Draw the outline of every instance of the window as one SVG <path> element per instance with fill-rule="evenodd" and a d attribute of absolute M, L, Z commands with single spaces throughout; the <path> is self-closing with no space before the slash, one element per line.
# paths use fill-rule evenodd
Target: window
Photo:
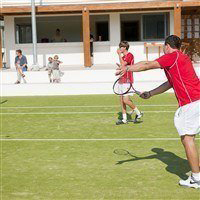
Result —
<path fill-rule="evenodd" d="M 121 25 L 121 40 L 132 41 L 139 41 L 139 21 L 133 21 L 131 22 L 122 22 Z"/>
<path fill-rule="evenodd" d="M 17 45 L 19 43 L 32 43 L 32 33 L 31 22 L 31 18 L 16 18 L 15 21 L 15 28 L 16 32 L 15 37 Z"/>
<path fill-rule="evenodd" d="M 97 39 L 100 41 L 108 41 L 108 22 L 98 22 L 96 23 L 96 27 Z"/>
<path fill-rule="evenodd" d="M 109 15 L 91 15 L 90 18 L 90 25 L 91 33 L 93 36 L 95 41 L 109 41 Z"/>
<path fill-rule="evenodd" d="M 140 41 L 141 39 L 140 35 L 141 19 L 141 14 L 121 14 L 120 18 L 121 24 L 121 40 L 132 41 Z"/>
<path fill-rule="evenodd" d="M 37 43 L 64 42 L 82 42 L 82 15 L 76 16 L 45 16 L 36 18 L 37 34 Z M 96 41 L 109 41 L 109 15 L 91 15 L 90 18 L 91 33 Z M 26 43 L 32 43 L 32 36 L 31 17 L 15 17 L 15 36 L 17 44 Z"/>
<path fill-rule="evenodd" d="M 132 41 L 136 41 L 157 40 L 163 40 L 169 33 L 169 14 L 167 13 L 153 13 L 149 14 L 122 14 L 120 15 L 121 27 L 121 40 Z"/>
<path fill-rule="evenodd" d="M 80 16 L 61 16 L 49 17 L 43 16 L 45 17 L 38 17 L 36 18 L 37 34 L 37 43 L 62 42 L 81 42 L 82 34 L 82 17 Z M 32 43 L 32 35 L 31 18 L 29 17 L 19 17 L 15 18 L 15 33 L 16 43 Z"/>
<path fill-rule="evenodd" d="M 164 39 L 168 33 L 168 16 L 165 14 L 147 14 L 142 16 L 143 26 L 143 39 L 146 40 L 155 40 Z"/>

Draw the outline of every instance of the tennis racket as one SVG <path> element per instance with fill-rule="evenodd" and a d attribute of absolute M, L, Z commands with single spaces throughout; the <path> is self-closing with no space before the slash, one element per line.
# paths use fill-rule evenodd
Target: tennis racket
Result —
<path fill-rule="evenodd" d="M 141 94 L 141 92 L 140 92 L 135 89 L 134 88 L 131 82 L 128 78 L 121 77 L 119 78 L 114 82 L 113 87 L 113 92 L 118 95 L 122 95 L 130 93 L 135 93 L 140 96 Z"/>

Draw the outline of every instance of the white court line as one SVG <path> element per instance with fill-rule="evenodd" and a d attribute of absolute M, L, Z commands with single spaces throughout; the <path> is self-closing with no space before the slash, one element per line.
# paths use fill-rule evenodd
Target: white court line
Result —
<path fill-rule="evenodd" d="M 49 138 L 42 139 L 37 138 L 27 139 L 19 139 L 15 138 L 17 139 L 0 139 L 0 141 L 62 141 L 66 142 L 71 141 L 176 141 L 181 139 L 179 138 L 84 138 L 76 139 L 74 138 L 70 139 L 62 138 L 64 139 L 54 138 L 56 139 L 52 138 L 51 139 Z M 198 140 L 200 139 L 200 138 L 195 138 Z"/>
<path fill-rule="evenodd" d="M 0 113 L 0 115 L 52 115 L 67 114 L 65 115 L 70 114 L 116 114 L 116 112 L 40 112 L 36 113 L 38 112 L 32 112 L 22 113 L 18 112 L 20 113 L 15 112 L 17 113 L 11 113 L 7 112 L 9 113 Z M 175 113 L 175 111 L 142 111 L 145 113 Z"/>
<path fill-rule="evenodd" d="M 48 108 L 46 109 L 51 108 L 101 108 L 118 107 L 121 105 L 112 105 L 104 106 L 106 105 L 102 106 L 95 105 L 93 106 L 77 106 L 74 105 L 70 106 L 36 106 L 28 107 L 24 106 L 23 108 L 23 106 L 9 107 L 3 107 L 2 105 L 1 109 L 38 109 L 43 108 L 45 109 Z M 177 107 L 177 105 L 175 104 L 164 105 L 158 104 L 159 105 L 154 104 L 150 105 L 152 104 L 147 104 L 145 105 L 138 105 L 136 106 L 147 107 Z"/>

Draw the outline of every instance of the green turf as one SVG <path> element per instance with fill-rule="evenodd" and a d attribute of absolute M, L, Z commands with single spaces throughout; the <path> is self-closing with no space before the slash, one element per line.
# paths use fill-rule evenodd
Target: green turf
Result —
<path fill-rule="evenodd" d="M 1 105 L 1 129 L 1 138 L 8 139 L 1 142 L 2 157 L 1 162 L 2 174 L 1 178 L 2 200 L 38 200 L 95 199 L 115 199 L 119 200 L 132 199 L 200 199 L 199 191 L 180 187 L 177 184 L 180 178 L 187 178 L 190 170 L 185 157 L 184 150 L 179 140 L 153 140 L 154 138 L 179 138 L 173 123 L 173 118 L 177 103 L 173 95 L 168 94 L 164 94 L 148 100 L 142 100 L 135 96 L 134 101 L 144 113 L 143 123 L 137 124 L 130 123 L 126 125 L 116 126 L 115 122 L 121 109 L 118 105 L 118 98 L 113 95 L 63 96 L 51 97 L 14 97 L 2 98 L 0 101 L 9 100 Z M 76 141 L 66 140 L 61 141 L 51 140 L 52 141 L 23 140 L 16 141 L 10 139 L 118 139 L 120 138 L 148 138 L 152 140 L 128 141 L 99 140 L 85 141 L 78 140 Z M 133 155 L 118 155 L 112 152 L 116 149 L 124 149 L 128 151 Z M 171 105 L 169 106 L 157 106 L 151 107 L 143 105 L 156 105 Z M 156 113 L 151 111 L 173 111 Z M 47 108 L 47 106 L 58 106 L 55 108 Z M 79 106 L 94 106 L 92 107 L 77 107 Z M 65 107 L 67 106 L 78 106 L 76 107 Z M 133 156 L 139 157 L 136 160 Z M 17 107 L 27 107 L 25 108 L 15 108 Z"/>

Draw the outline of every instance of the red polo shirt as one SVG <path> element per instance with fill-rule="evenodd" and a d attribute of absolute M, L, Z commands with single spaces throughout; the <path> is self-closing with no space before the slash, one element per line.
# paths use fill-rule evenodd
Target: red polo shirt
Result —
<path fill-rule="evenodd" d="M 194 68 L 189 57 L 185 54 L 179 51 L 175 51 L 175 52 L 168 54 L 166 54 L 155 60 L 161 65 L 162 70 L 163 68 L 164 70 L 168 80 L 172 86 L 175 92 L 179 105 L 180 106 L 182 106 L 198 100 L 200 99 L 200 81 L 198 77 L 195 72 Z"/>
<path fill-rule="evenodd" d="M 130 82 L 131 83 L 133 83 L 133 73 L 130 71 L 127 72 L 122 76 L 120 80 L 122 83 L 126 83 L 127 82 L 127 78 Z M 129 52 L 128 54 L 122 57 L 122 58 L 127 64 L 128 65 L 133 65 L 134 63 L 134 58 L 133 54 Z"/>

